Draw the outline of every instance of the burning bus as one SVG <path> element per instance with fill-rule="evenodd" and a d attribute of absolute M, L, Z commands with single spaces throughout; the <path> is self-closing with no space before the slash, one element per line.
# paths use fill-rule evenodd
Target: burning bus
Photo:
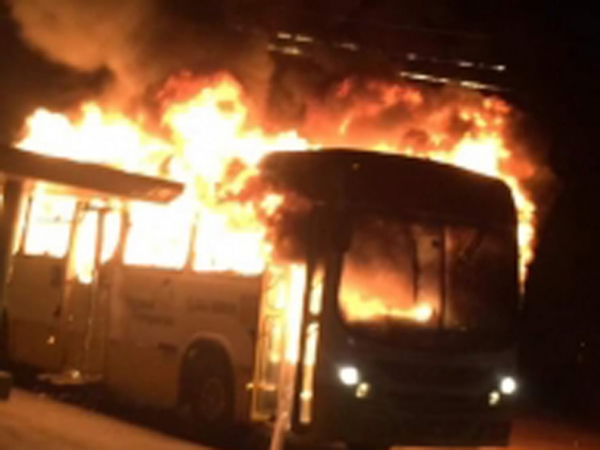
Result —
<path fill-rule="evenodd" d="M 270 243 L 269 262 L 257 271 L 231 270 L 226 256 L 206 270 L 212 245 L 226 246 L 234 257 L 242 241 L 202 241 L 202 218 L 160 228 L 164 216 L 144 214 L 145 203 L 123 201 L 118 193 L 88 196 L 61 193 L 41 184 L 24 193 L 7 296 L 8 350 L 12 360 L 37 367 L 54 383 L 101 383 L 130 400 L 162 408 L 185 407 L 204 437 L 222 433 L 234 423 L 269 425 L 316 442 L 343 442 L 353 448 L 380 448 L 395 445 L 505 445 L 509 434 L 509 412 L 516 386 L 514 376 L 515 324 L 518 302 L 518 271 L 517 216 L 510 189 L 501 181 L 444 164 L 397 155 L 342 149 L 326 149 L 314 152 L 274 152 L 262 157 L 253 180 L 269 224 L 264 239 Z M 148 235 L 145 227 L 158 225 L 160 232 Z M 167 251 L 177 240 L 179 252 Z"/>
<path fill-rule="evenodd" d="M 156 2 L 116 2 L 93 9 L 88 3 L 47 2 L 42 9 L 15 2 L 10 9 L 26 42 L 52 60 L 87 73 L 99 70 L 98 85 L 58 112 L 41 106 L 30 114 L 12 145 L 25 151 L 150 177 L 166 191 L 163 197 L 139 180 L 122 190 L 113 175 L 84 193 L 36 181 L 23 194 L 13 244 L 12 274 L 6 286 L 9 353 L 13 360 L 38 367 L 53 383 L 100 383 L 134 401 L 165 408 L 184 406 L 204 436 L 228 430 L 232 422 L 263 424 L 316 441 L 340 441 L 357 448 L 397 444 L 486 445 L 507 441 L 508 412 L 514 390 L 513 341 L 519 279 L 523 281 L 532 256 L 538 212 L 534 199 L 543 164 L 524 142 L 520 112 L 498 97 L 507 67 L 490 57 L 478 38 L 464 44 L 446 34 L 402 35 L 368 29 L 363 33 L 317 32 L 318 27 L 268 20 L 266 26 L 226 19 L 253 17 L 248 9 L 197 8 L 202 20 L 178 20 Z M 65 170 L 72 179 L 79 171 Z"/>

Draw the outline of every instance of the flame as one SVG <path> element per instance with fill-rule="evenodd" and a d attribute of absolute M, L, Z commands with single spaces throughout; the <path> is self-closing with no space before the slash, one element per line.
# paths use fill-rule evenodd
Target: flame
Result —
<path fill-rule="evenodd" d="M 412 87 L 373 82 L 362 87 L 351 81 L 341 84 L 331 100 L 335 107 L 310 106 L 303 124 L 296 129 L 273 132 L 266 126 L 259 110 L 232 77 L 222 73 L 206 79 L 184 74 L 170 80 L 160 92 L 160 119 L 116 111 L 93 102 L 85 103 L 69 115 L 38 109 L 27 119 L 23 135 L 17 146 L 25 150 L 103 164 L 138 173 L 167 176 L 185 183 L 185 193 L 170 205 L 160 206 L 131 201 L 128 206 L 129 222 L 124 258 L 126 263 L 178 269 L 188 263 L 196 271 L 232 271 L 244 274 L 261 274 L 272 255 L 261 214 L 271 214 L 284 200 L 271 193 L 259 203 L 223 200 L 241 193 L 255 172 L 257 163 L 266 152 L 277 150 L 314 150 L 324 146 L 343 145 L 404 154 L 449 163 L 504 180 L 511 189 L 519 215 L 520 268 L 522 279 L 531 258 L 535 234 L 535 206 L 523 184 L 534 170 L 531 164 L 511 150 L 511 144 L 505 137 L 511 109 L 500 100 L 488 98 L 459 98 L 435 108 L 429 104 L 427 95 Z M 38 223 L 34 212 L 32 231 L 27 235 L 26 250 L 33 253 L 61 256 L 69 234 L 64 227 Z M 75 244 L 80 248 L 76 270 L 81 281 L 90 281 L 92 250 L 88 242 L 99 224 L 88 218 L 89 223 Z M 35 203 L 56 209 L 62 219 L 74 213 L 75 199 L 54 196 L 39 189 Z M 114 251 L 120 227 L 125 226 L 119 217 L 107 217 L 104 222 L 105 236 L 102 258 L 106 261 Z M 421 304 L 410 310 L 396 313 L 423 322 L 428 321 L 435 313 L 430 305 Z M 457 134 L 446 125 L 454 120 L 466 128 Z M 401 114 L 410 115 L 409 126 Z"/>
<path fill-rule="evenodd" d="M 351 292 L 346 292 L 343 300 L 345 305 L 344 309 L 345 315 L 345 319 L 350 322 L 370 322 L 376 320 L 410 320 L 418 323 L 425 324 L 431 321 L 436 312 L 434 307 L 430 304 L 425 302 L 419 303 L 409 308 L 390 307 L 380 298 L 375 297 L 371 298 L 365 297 L 358 289 Z"/>

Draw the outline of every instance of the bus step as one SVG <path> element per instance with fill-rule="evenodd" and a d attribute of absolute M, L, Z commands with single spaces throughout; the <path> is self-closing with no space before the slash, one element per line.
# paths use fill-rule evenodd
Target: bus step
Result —
<path fill-rule="evenodd" d="M 38 380 L 57 386 L 79 386 L 101 383 L 101 376 L 94 374 L 86 374 L 76 370 L 70 370 L 58 373 L 45 373 L 38 375 Z"/>

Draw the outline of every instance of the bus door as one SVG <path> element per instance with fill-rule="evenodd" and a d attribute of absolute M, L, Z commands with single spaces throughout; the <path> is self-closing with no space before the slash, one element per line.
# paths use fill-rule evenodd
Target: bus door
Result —
<path fill-rule="evenodd" d="M 55 195 L 35 194 L 29 197 L 24 211 L 24 215 L 17 252 L 14 257 L 7 290 L 7 308 L 10 339 L 9 351 L 12 359 L 17 362 L 23 363 L 54 372 L 62 367 L 62 355 L 61 318 L 64 289 L 64 279 L 68 264 L 68 250 L 72 232 L 72 224 L 76 206 L 74 199 Z"/>
<path fill-rule="evenodd" d="M 299 354 L 299 336 L 306 271 L 302 264 L 283 264 L 270 266 L 265 274 L 260 316 L 258 340 L 257 340 L 251 416 L 254 421 L 272 421 L 279 417 L 285 417 L 285 427 L 289 426 L 294 391 L 296 370 Z"/>
<path fill-rule="evenodd" d="M 109 268 L 102 266 L 115 250 L 119 236 L 119 220 L 118 213 L 102 204 L 91 202 L 79 202 L 76 214 L 70 248 L 69 261 L 66 274 L 64 301 L 61 317 L 61 326 L 64 337 L 64 374 L 71 378 L 70 382 L 79 382 L 92 381 L 101 375 L 104 363 L 109 303 Z"/>

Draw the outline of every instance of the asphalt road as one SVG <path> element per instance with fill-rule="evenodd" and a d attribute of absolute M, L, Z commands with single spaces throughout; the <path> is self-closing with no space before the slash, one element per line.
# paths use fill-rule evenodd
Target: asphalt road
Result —
<path fill-rule="evenodd" d="M 175 434 L 161 431 L 161 427 L 150 424 L 141 425 L 130 419 L 93 411 L 87 408 L 58 401 L 44 394 L 15 389 L 9 401 L 0 403 L 0 450 L 115 450 L 119 449 L 136 450 L 198 450 L 207 448 Z M 557 419 L 541 418 L 522 418 L 516 421 L 511 450 L 557 450 L 576 449 L 585 450 L 600 449 L 600 434 L 567 424 Z"/>

